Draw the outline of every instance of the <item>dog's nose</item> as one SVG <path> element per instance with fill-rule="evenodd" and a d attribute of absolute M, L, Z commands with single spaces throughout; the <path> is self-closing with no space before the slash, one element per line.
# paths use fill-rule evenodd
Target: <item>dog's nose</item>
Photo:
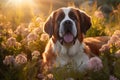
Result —
<path fill-rule="evenodd" d="M 68 26 L 72 26 L 72 22 L 70 20 L 66 20 L 63 24 L 65 27 Z"/>
<path fill-rule="evenodd" d="M 67 32 L 71 32 L 72 30 L 72 25 L 73 25 L 71 21 L 69 20 L 67 20 L 63 23 L 64 27 L 64 31 Z"/>

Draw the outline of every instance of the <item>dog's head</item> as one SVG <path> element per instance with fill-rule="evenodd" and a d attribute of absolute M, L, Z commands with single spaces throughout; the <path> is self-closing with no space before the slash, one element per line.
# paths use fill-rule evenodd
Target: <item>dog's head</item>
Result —
<path fill-rule="evenodd" d="M 54 38 L 55 41 L 59 40 L 61 44 L 70 44 L 72 43 L 73 45 L 76 39 L 78 39 L 81 43 L 83 40 L 83 35 L 87 33 L 85 32 L 89 29 L 91 25 L 91 21 L 89 16 L 84 12 L 76 8 L 67 7 L 65 8 L 61 8 L 51 13 L 51 15 L 50 15 L 45 23 L 44 27 L 44 31 L 49 34 L 49 36 Z"/>

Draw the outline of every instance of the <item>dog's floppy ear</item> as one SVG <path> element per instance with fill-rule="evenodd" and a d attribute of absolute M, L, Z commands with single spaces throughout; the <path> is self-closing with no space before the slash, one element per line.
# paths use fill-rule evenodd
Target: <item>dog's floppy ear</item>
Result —
<path fill-rule="evenodd" d="M 91 20 L 90 16 L 89 16 L 84 12 L 79 10 L 80 23 L 81 31 L 82 33 L 86 34 L 87 30 L 91 27 Z"/>
<path fill-rule="evenodd" d="M 51 38 L 53 34 L 53 13 L 51 13 L 51 14 L 47 19 L 44 24 L 44 29 L 43 27 L 44 31 L 45 32 L 49 35 L 50 39 Z"/>

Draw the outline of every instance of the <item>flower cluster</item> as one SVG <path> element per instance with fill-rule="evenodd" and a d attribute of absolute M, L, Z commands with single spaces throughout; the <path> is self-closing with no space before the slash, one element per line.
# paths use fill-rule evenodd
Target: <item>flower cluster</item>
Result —
<path fill-rule="evenodd" d="M 17 42 L 16 39 L 17 38 L 11 37 L 7 39 L 6 46 L 9 47 L 17 47 L 17 48 L 21 46 L 21 43 Z"/>
<path fill-rule="evenodd" d="M 116 30 L 112 36 L 111 35 L 110 39 L 107 44 L 103 45 L 100 50 L 101 52 L 108 51 L 112 48 L 114 47 L 118 50 L 120 49 L 120 30 Z M 118 54 L 118 53 L 117 51 L 117 56 Z"/>
<path fill-rule="evenodd" d="M 6 65 L 10 65 L 14 64 L 14 56 L 10 55 L 8 55 L 8 57 L 7 55 L 3 61 L 4 64 Z"/>
<path fill-rule="evenodd" d="M 27 59 L 26 54 L 22 53 L 20 54 L 18 54 L 15 58 L 15 63 L 18 65 L 22 64 L 27 63 Z"/>
<path fill-rule="evenodd" d="M 30 41 L 34 41 L 38 39 L 38 35 L 34 33 L 29 33 L 27 37 L 27 41 L 29 42 Z"/>
<path fill-rule="evenodd" d="M 91 57 L 88 63 L 88 67 L 90 70 L 97 71 L 101 70 L 103 67 L 102 60 L 100 58 L 96 57 L 92 57 L 92 59 Z"/>
<path fill-rule="evenodd" d="M 4 60 L 3 61 L 4 64 L 7 65 L 16 65 L 14 66 L 19 65 L 26 63 L 27 63 L 27 58 L 25 54 L 24 53 L 20 53 L 22 54 L 19 54 L 15 57 L 11 55 L 6 56 Z"/>

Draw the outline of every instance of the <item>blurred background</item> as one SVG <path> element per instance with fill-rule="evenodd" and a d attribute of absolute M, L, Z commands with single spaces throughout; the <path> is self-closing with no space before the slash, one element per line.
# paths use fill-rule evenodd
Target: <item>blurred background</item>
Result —
<path fill-rule="evenodd" d="M 16 20 L 17 20 L 17 24 L 19 24 L 19 22 L 30 22 L 31 18 L 34 16 L 47 16 L 54 10 L 61 7 L 68 6 L 73 6 L 73 5 L 80 8 L 81 6 L 81 9 L 90 9 L 88 10 L 92 9 L 94 4 L 96 4 L 96 8 L 99 9 L 100 9 L 104 12 L 109 14 L 110 13 L 114 10 L 112 9 L 116 9 L 118 4 L 120 3 L 120 0 L 0 0 L 0 12 L 1 16 L 3 14 L 8 18 L 6 19 L 14 22 Z"/>

